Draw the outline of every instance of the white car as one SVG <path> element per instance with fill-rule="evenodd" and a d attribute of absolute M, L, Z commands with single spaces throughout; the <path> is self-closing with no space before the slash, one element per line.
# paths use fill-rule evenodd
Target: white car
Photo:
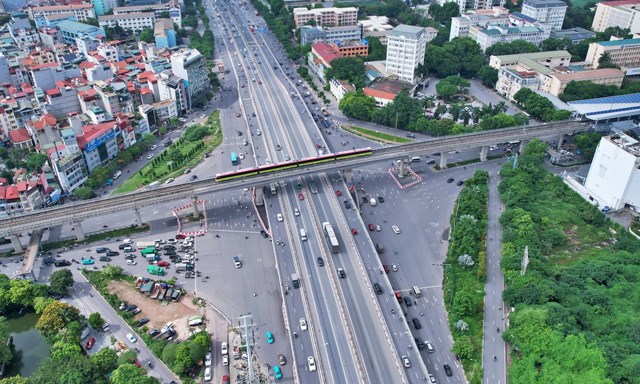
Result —
<path fill-rule="evenodd" d="M 298 208 L 294 208 L 294 214 L 295 216 L 299 216 L 300 214 L 300 212 Z"/>
<path fill-rule="evenodd" d="M 223 366 L 228 366 L 229 364 L 229 356 L 227 355 L 223 355 L 223 359 L 222 360 Z"/>
<path fill-rule="evenodd" d="M 205 370 L 204 376 L 204 380 L 207 381 L 211 381 L 212 379 L 211 368 L 209 367 L 208 366 Z"/>
<path fill-rule="evenodd" d="M 307 323 L 305 318 L 300 318 L 299 323 L 300 327 L 302 331 L 307 331 L 308 328 Z"/>
<path fill-rule="evenodd" d="M 129 265 L 137 265 L 137 262 L 134 260 L 129 259 L 129 260 L 126 261 L 126 264 Z"/>
<path fill-rule="evenodd" d="M 150 150 L 154 151 L 153 150 L 157 149 L 157 144 L 156 146 L 155 144 L 151 146 L 150 149 Z"/>
<path fill-rule="evenodd" d="M 283 221 L 283 217 L 281 213 L 278 213 L 277 216 L 277 220 L 278 222 L 282 222 Z"/>
<path fill-rule="evenodd" d="M 228 353 L 228 351 L 227 342 L 222 342 L 221 345 L 221 354 L 223 355 L 227 355 Z"/>
<path fill-rule="evenodd" d="M 409 358 L 406 356 L 402 356 L 402 361 L 405 368 L 410 368 L 411 366 L 411 364 Z"/>
<path fill-rule="evenodd" d="M 169 244 L 176 244 L 177 242 L 178 241 L 174 238 L 170 238 L 172 239 L 168 239 L 167 242 Z"/>
<path fill-rule="evenodd" d="M 133 334 L 129 333 L 125 336 L 127 336 L 127 339 L 133 343 L 137 342 L 137 340 L 135 336 Z"/>
<path fill-rule="evenodd" d="M 392 266 L 392 270 L 395 272 L 399 271 L 398 270 L 398 269 L 397 265 L 393 264 Z"/>
<path fill-rule="evenodd" d="M 154 156 L 154 153 L 150 153 L 147 157 L 147 160 L 151 160 Z"/>
<path fill-rule="evenodd" d="M 313 372 L 317 369 L 314 357 L 312 356 L 308 356 L 307 360 L 308 366 L 309 371 Z"/>
<path fill-rule="evenodd" d="M 399 234 L 400 232 L 400 228 L 398 226 L 394 225 L 393 224 L 392 229 L 395 234 Z"/>
<path fill-rule="evenodd" d="M 239 156 L 239 157 L 242 161 L 245 157 L 243 153 L 240 153 Z"/>
<path fill-rule="evenodd" d="M 381 231 L 381 228 L 378 224 L 376 227 L 376 231 L 379 232 Z"/>
<path fill-rule="evenodd" d="M 205 357 L 205 366 L 207 367 L 211 366 L 212 362 L 212 357 L 211 353 L 207 353 Z"/>

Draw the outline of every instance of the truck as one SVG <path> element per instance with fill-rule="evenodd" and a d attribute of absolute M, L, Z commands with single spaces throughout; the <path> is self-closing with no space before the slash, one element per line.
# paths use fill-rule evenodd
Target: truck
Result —
<path fill-rule="evenodd" d="M 162 282 L 160 292 L 159 291 L 157 295 L 155 298 L 158 300 L 163 300 L 166 293 L 168 289 L 168 284 Z"/>
<path fill-rule="evenodd" d="M 326 107 L 323 107 L 321 110 L 321 112 L 324 116 L 328 116 L 329 114 L 329 113 Z"/>
<path fill-rule="evenodd" d="M 155 298 L 156 298 L 161 289 L 161 285 L 158 283 L 157 282 L 154 286 L 154 287 L 150 294 L 150 298 L 154 299 Z"/>
<path fill-rule="evenodd" d="M 383 245 L 379 243 L 376 243 L 375 245 L 376 251 L 380 254 L 384 253 L 384 249 L 385 249 Z"/>
<path fill-rule="evenodd" d="M 155 265 L 149 265 L 147 268 L 147 272 L 153 275 L 157 275 L 161 276 L 164 275 L 164 269 Z"/>
<path fill-rule="evenodd" d="M 190 263 L 179 263 L 175 264 L 175 270 L 178 271 L 189 271 L 193 270 L 193 265 Z"/>
<path fill-rule="evenodd" d="M 160 256 L 157 254 L 147 254 L 145 257 L 148 262 L 151 262 L 156 261 L 160 259 Z"/>
<path fill-rule="evenodd" d="M 140 241 L 136 243 L 136 246 L 138 250 L 142 250 L 147 248 L 151 248 L 151 247 L 155 248 L 156 244 L 155 241 Z"/>
<path fill-rule="evenodd" d="M 299 289 L 300 283 L 298 276 L 295 273 L 291 275 L 292 283 L 293 287 L 297 289 L 298 287 Z"/>

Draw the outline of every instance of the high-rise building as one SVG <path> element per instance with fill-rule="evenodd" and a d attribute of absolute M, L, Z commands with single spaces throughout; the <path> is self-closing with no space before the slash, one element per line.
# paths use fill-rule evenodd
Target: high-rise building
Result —
<path fill-rule="evenodd" d="M 533 18 L 542 23 L 549 24 L 553 30 L 561 30 L 567 8 L 567 6 L 565 2 L 561 0 L 524 0 L 522 7 L 522 14 Z"/>
<path fill-rule="evenodd" d="M 171 55 L 171 68 L 174 74 L 185 81 L 187 86 L 187 94 L 188 104 L 191 105 L 195 100 L 209 92 L 210 88 L 210 83 L 208 77 L 208 71 L 205 58 L 201 55 L 199 51 L 195 49 L 183 49 L 176 52 Z"/>
<path fill-rule="evenodd" d="M 411 26 L 402 24 L 390 31 L 388 35 L 386 65 L 386 69 L 389 74 L 394 74 L 401 80 L 412 83 L 415 81 L 415 70 L 419 64 L 423 64 L 424 60 L 426 44 L 426 35 L 424 27 Z"/>
<path fill-rule="evenodd" d="M 630 29 L 632 34 L 640 33 L 640 0 L 622 0 L 618 1 L 607 1 L 598 3 L 592 24 L 592 30 L 598 32 L 602 32 L 610 27 L 619 27 L 623 29 Z"/>

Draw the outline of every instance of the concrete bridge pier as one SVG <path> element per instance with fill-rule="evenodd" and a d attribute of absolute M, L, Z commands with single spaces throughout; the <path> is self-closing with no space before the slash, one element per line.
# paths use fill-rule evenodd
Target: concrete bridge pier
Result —
<path fill-rule="evenodd" d="M 78 241 L 82 241 L 86 238 L 82 228 L 82 224 L 81 221 L 71 222 L 72 227 L 76 234 L 76 238 Z"/>
<path fill-rule="evenodd" d="M 15 253 L 18 253 L 23 251 L 24 249 L 21 243 L 20 239 L 18 235 L 10 235 L 10 240 L 13 247 Z"/>
<path fill-rule="evenodd" d="M 528 141 L 526 140 L 521 140 L 519 148 L 519 154 L 523 155 L 526 146 L 528 143 Z"/>
<path fill-rule="evenodd" d="M 489 148 L 488 146 L 483 146 L 481 147 L 480 156 L 480 161 L 483 162 L 487 161 L 487 157 Z"/>
<path fill-rule="evenodd" d="M 558 150 L 562 149 L 562 145 L 564 140 L 564 134 L 562 134 L 558 137 L 558 141 L 556 150 Z"/>
<path fill-rule="evenodd" d="M 197 196 L 193 196 L 192 199 L 193 211 L 194 217 L 198 217 L 200 214 L 198 206 L 198 200 Z"/>
<path fill-rule="evenodd" d="M 136 223 L 138 226 L 142 226 L 143 222 L 142 221 L 140 210 L 141 209 L 137 208 L 138 207 L 134 208 L 134 212 L 136 216 Z"/>
<path fill-rule="evenodd" d="M 401 178 L 405 177 L 407 171 L 406 170 L 406 162 L 403 160 L 398 160 L 397 163 L 399 171 L 398 172 L 398 177 Z"/>
<path fill-rule="evenodd" d="M 440 169 L 446 169 L 447 167 L 447 161 L 448 153 L 446 152 L 441 152 L 440 155 Z"/>

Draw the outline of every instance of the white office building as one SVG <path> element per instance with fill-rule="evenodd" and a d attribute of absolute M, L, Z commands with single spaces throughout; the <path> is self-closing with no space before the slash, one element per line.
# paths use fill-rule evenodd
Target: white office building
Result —
<path fill-rule="evenodd" d="M 98 16 L 99 26 L 105 28 L 110 27 L 114 27 L 117 25 L 124 29 L 140 31 L 145 28 L 153 29 L 155 24 L 155 13 L 151 12 L 144 12 L 140 13 L 135 13 L 112 15 Z"/>
<path fill-rule="evenodd" d="M 596 200 L 601 208 L 608 207 L 612 210 L 621 209 L 628 205 L 640 211 L 640 145 L 638 141 L 624 134 L 618 134 L 601 138 L 600 142 L 597 148 L 584 186 L 590 193 L 590 199 Z"/>
<path fill-rule="evenodd" d="M 415 83 L 415 71 L 419 64 L 423 64 L 427 39 L 425 28 L 406 25 L 399 25 L 388 33 L 386 65 L 387 73 L 396 75 L 400 80 L 412 83 Z"/>
<path fill-rule="evenodd" d="M 522 7 L 522 14 L 533 18 L 543 23 L 551 25 L 552 30 L 561 30 L 567 8 L 566 3 L 560 0 L 524 0 Z"/>

